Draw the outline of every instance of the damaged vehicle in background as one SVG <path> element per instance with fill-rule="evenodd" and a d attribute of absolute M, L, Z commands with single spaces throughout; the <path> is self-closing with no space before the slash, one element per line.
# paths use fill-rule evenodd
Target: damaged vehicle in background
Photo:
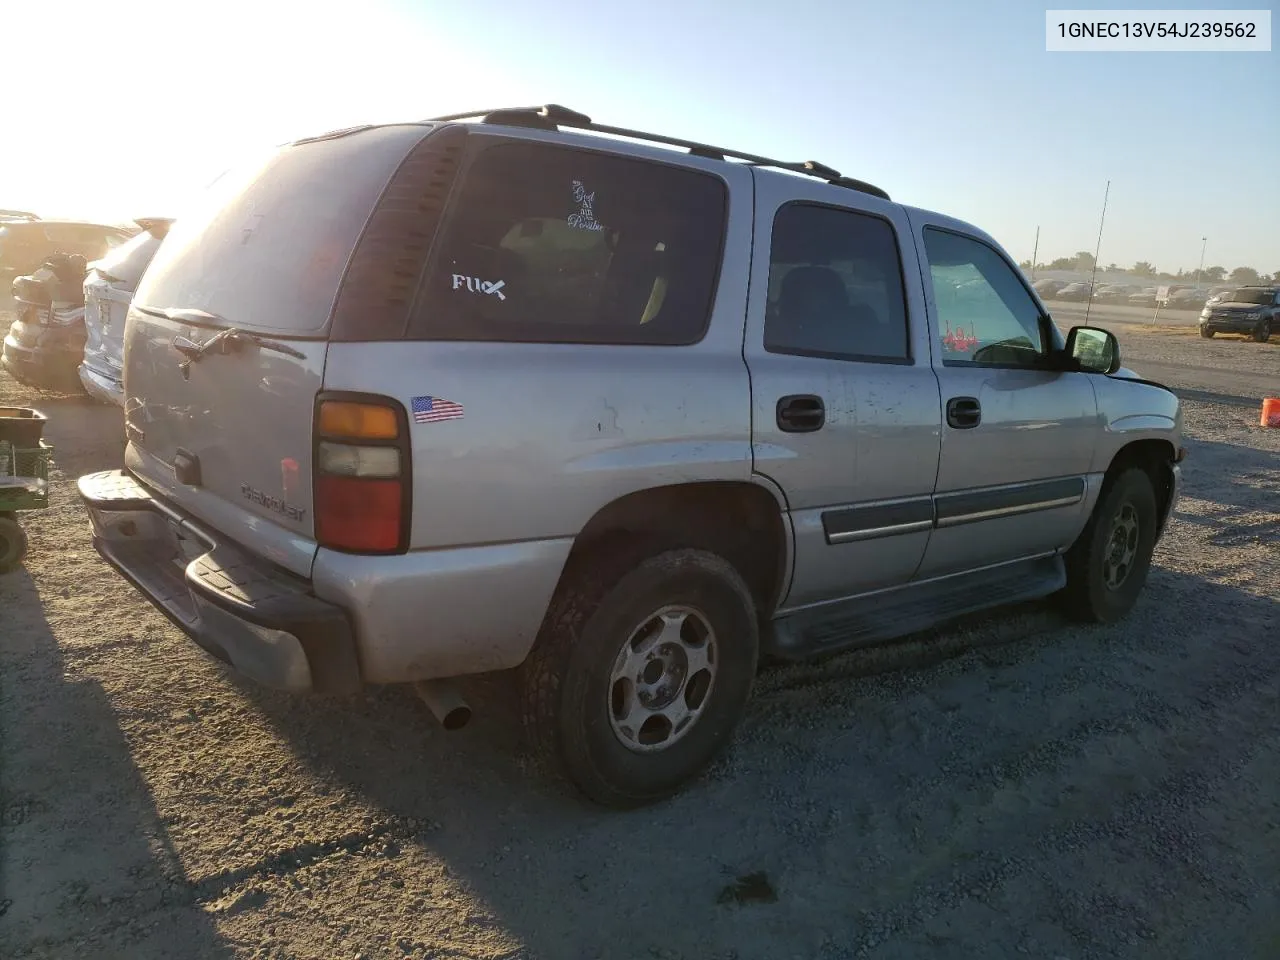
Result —
<path fill-rule="evenodd" d="M 5 370 L 24 385 L 43 390 L 81 392 L 77 372 L 84 345 L 84 279 L 87 268 L 85 258 L 78 254 L 56 253 L 48 255 L 33 273 L 15 278 L 12 287 L 16 317 L 4 339 L 0 362 Z"/>
<path fill-rule="evenodd" d="M 123 406 L 123 351 L 125 319 L 134 291 L 168 231 L 173 218 L 141 218 L 135 221 L 141 229 L 135 237 L 110 251 L 105 257 L 90 264 L 84 284 L 84 319 L 85 337 L 82 360 L 79 366 L 79 379 L 87 394 L 101 401 Z"/>
<path fill-rule="evenodd" d="M 0 274 L 15 276 L 32 273 L 39 269 L 45 258 L 55 253 L 79 255 L 87 261 L 97 260 L 107 254 L 111 248 L 129 239 L 137 229 L 123 226 L 74 221 L 23 219 L 0 219 Z"/>

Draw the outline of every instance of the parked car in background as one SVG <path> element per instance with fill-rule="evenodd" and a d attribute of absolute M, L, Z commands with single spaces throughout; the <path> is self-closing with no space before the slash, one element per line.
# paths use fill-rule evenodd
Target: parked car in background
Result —
<path fill-rule="evenodd" d="M 11 324 L 0 351 L 0 365 L 23 385 L 45 390 L 80 392 L 77 371 L 84 345 L 84 281 L 87 265 L 84 257 L 78 254 L 55 253 L 47 256 L 37 269 L 14 280 L 11 286 L 17 315 Z"/>
<path fill-rule="evenodd" d="M 97 399 L 123 407 L 123 353 L 125 318 L 136 287 L 159 247 L 172 222 L 172 218 L 143 218 L 135 221 L 141 229 L 137 235 L 113 249 L 102 259 L 90 263 L 84 285 L 85 305 L 84 321 L 85 339 L 83 358 L 79 366 L 79 378 L 86 392 Z"/>
<path fill-rule="evenodd" d="M 114 246 L 124 242 L 137 231 L 120 226 L 74 221 L 34 220 L 9 220 L 0 222 L 0 273 L 11 275 L 27 274 L 38 269 L 48 255 L 58 253 L 83 256 L 88 261 L 101 258 Z"/>
<path fill-rule="evenodd" d="M 1167 307 L 1171 309 L 1198 309 L 1204 306 L 1209 295 L 1206 290 L 1187 287 L 1172 293 L 1167 303 Z"/>
<path fill-rule="evenodd" d="M 1124 284 L 1107 284 L 1099 287 L 1095 292 L 1093 299 L 1097 302 L 1119 304 L 1127 304 L 1131 295 L 1139 289 L 1132 285 Z"/>
<path fill-rule="evenodd" d="M 446 728 L 467 722 L 458 676 L 520 667 L 513 705 L 526 724 L 534 753 L 600 803 L 630 807 L 672 794 L 721 752 L 745 710 L 762 655 L 799 658 L 886 640 L 1003 603 L 1058 594 L 1074 617 L 1112 623 L 1132 611 L 1179 491 L 1183 419 L 1177 395 L 1124 369 L 1115 335 L 1088 325 L 1061 334 L 1005 250 L 984 231 L 954 218 L 893 202 L 883 190 L 815 162 L 802 166 L 642 132 L 599 126 L 581 114 L 554 106 L 358 128 L 296 141 L 221 181 L 172 227 L 137 289 L 125 329 L 127 468 L 80 477 L 96 550 L 136 588 L 211 655 L 268 687 L 353 693 L 369 683 L 411 683 Z"/>
<path fill-rule="evenodd" d="M 1068 284 L 1061 289 L 1056 294 L 1055 299 L 1066 301 L 1083 302 L 1090 299 L 1091 284 L 1087 282 L 1077 282 Z"/>
<path fill-rule="evenodd" d="M 1217 287 L 1209 289 L 1209 297 L 1205 304 L 1211 304 L 1219 302 L 1223 299 L 1225 295 L 1232 293 L 1235 288 L 1231 287 Z"/>
<path fill-rule="evenodd" d="M 1218 302 L 1204 305 L 1199 322 L 1199 329 L 1202 337 L 1211 339 L 1218 333 L 1232 333 L 1250 335 L 1256 342 L 1267 342 L 1273 333 L 1280 332 L 1280 286 L 1241 286 L 1226 294 Z"/>
<path fill-rule="evenodd" d="M 1159 292 L 1157 287 L 1152 286 L 1142 288 L 1128 297 L 1128 304 L 1132 306 L 1154 306 Z"/>
<path fill-rule="evenodd" d="M 1066 281 L 1045 278 L 1037 281 L 1033 284 L 1033 288 L 1042 299 L 1053 298 L 1057 292 L 1067 285 Z"/>

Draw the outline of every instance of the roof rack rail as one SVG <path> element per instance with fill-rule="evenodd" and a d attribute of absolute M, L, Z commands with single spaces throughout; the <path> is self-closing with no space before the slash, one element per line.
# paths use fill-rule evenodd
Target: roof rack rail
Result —
<path fill-rule="evenodd" d="M 557 104 L 537 106 L 480 110 L 429 118 L 431 122 L 448 122 L 478 119 L 485 123 L 520 126 L 551 130 L 566 127 L 682 148 L 691 155 L 716 160 L 739 160 L 749 165 L 774 168 L 815 177 L 833 185 L 855 190 L 887 200 L 892 198 L 881 188 L 862 180 L 842 176 L 839 171 L 816 161 L 789 162 L 683 139 L 596 123 L 589 116 Z"/>

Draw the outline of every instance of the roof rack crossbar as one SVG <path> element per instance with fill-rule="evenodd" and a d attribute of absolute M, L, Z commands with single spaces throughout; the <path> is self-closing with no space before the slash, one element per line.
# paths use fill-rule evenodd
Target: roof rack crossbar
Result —
<path fill-rule="evenodd" d="M 542 106 L 503 108 L 467 112 L 430 118 L 431 122 L 451 122 L 492 117 L 505 119 L 510 116 L 523 114 L 550 127 L 566 127 L 686 149 L 690 155 L 720 160 L 735 159 L 748 165 L 774 168 L 816 177 L 834 185 L 856 190 L 887 200 L 891 199 L 886 191 L 865 181 L 843 176 L 838 170 L 816 161 L 782 161 L 760 155 L 738 151 L 685 139 L 597 123 L 586 115 L 556 104 Z"/>

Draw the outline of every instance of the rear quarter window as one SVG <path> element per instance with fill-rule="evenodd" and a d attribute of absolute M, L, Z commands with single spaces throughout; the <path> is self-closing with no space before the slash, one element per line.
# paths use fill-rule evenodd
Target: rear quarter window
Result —
<path fill-rule="evenodd" d="M 700 341 L 708 326 L 722 253 L 727 204 L 727 185 L 714 175 L 661 163 L 544 144 L 505 142 L 481 148 L 466 169 L 436 247 L 409 334 L 416 338 L 453 340 L 681 345 Z"/>

